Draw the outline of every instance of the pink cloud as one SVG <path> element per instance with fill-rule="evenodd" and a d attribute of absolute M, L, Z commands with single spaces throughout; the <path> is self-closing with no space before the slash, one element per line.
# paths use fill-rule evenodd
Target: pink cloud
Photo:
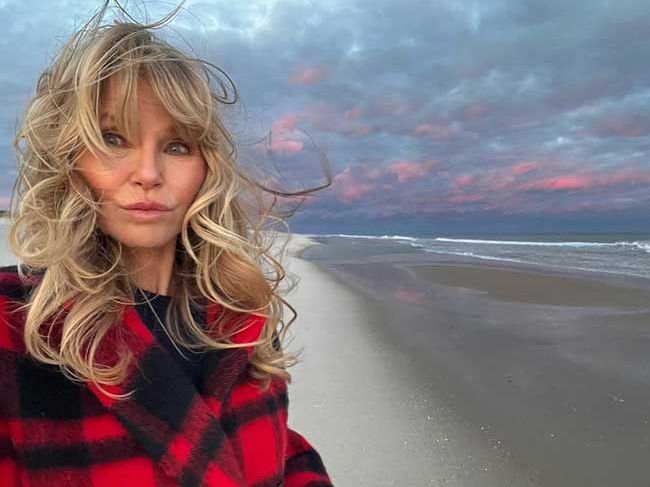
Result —
<path fill-rule="evenodd" d="M 381 178 L 385 173 L 385 170 L 384 170 L 380 168 L 370 169 L 366 174 L 368 178 L 373 180 Z"/>
<path fill-rule="evenodd" d="M 362 198 L 362 197 L 375 189 L 375 184 L 370 183 L 359 180 L 352 172 L 351 168 L 347 167 L 346 169 L 334 176 L 334 187 L 337 193 L 338 199 L 344 202 L 349 203 L 353 202 Z"/>
<path fill-rule="evenodd" d="M 273 122 L 272 127 L 273 131 L 290 131 L 295 130 L 299 119 L 299 114 L 293 113 L 289 113 L 281 116 Z"/>
<path fill-rule="evenodd" d="M 317 83 L 321 81 L 326 77 L 327 73 L 326 69 L 323 67 L 307 67 L 293 74 L 289 79 L 289 84 L 296 85 L 312 85 Z"/>
<path fill-rule="evenodd" d="M 414 136 L 423 137 L 430 137 L 436 139 L 444 139 L 449 138 L 455 134 L 457 130 L 453 127 L 447 124 L 441 124 L 423 123 L 416 126 L 412 133 Z"/>
<path fill-rule="evenodd" d="M 470 186 L 475 183 L 477 177 L 466 174 L 461 174 L 463 175 L 458 176 L 453 182 L 454 185 L 460 187 L 465 187 Z"/>
<path fill-rule="evenodd" d="M 541 166 L 539 163 L 531 161 L 522 162 L 515 165 L 511 167 L 512 174 L 518 176 L 522 175 L 537 169 Z"/>
<path fill-rule="evenodd" d="M 299 141 L 291 140 L 284 140 L 273 140 L 270 146 L 270 150 L 275 154 L 286 155 L 294 154 L 301 151 L 304 147 L 303 143 Z"/>
<path fill-rule="evenodd" d="M 547 178 L 531 182 L 520 187 L 522 188 L 544 190 L 566 190 L 585 189 L 591 187 L 593 184 L 593 179 L 588 176 L 574 175 L 565 175 L 567 176 L 562 176 Z"/>
<path fill-rule="evenodd" d="M 345 118 L 350 120 L 354 120 L 359 119 L 361 112 L 360 106 L 356 106 L 351 109 L 345 112 L 344 115 Z"/>
<path fill-rule="evenodd" d="M 650 184 L 650 171 L 637 171 L 625 169 L 620 169 L 607 173 L 597 174 L 591 173 L 569 174 L 559 176 L 542 178 L 519 185 L 516 189 L 520 191 L 536 190 L 541 191 L 572 190 L 586 190 L 627 184 L 634 185 L 645 185 Z"/>
<path fill-rule="evenodd" d="M 433 167 L 438 163 L 432 160 L 423 162 L 404 160 L 400 160 L 389 164 L 387 168 L 388 172 L 397 175 L 399 183 L 406 182 L 418 179 L 428 174 Z"/>

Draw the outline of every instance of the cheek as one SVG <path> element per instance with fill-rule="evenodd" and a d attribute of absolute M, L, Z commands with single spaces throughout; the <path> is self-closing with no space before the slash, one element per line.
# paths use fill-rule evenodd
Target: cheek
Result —
<path fill-rule="evenodd" d="M 96 195 L 109 193 L 115 184 L 116 176 L 113 171 L 108 170 L 95 158 L 91 156 L 84 156 L 77 163 L 77 170 L 83 180 Z"/>
<path fill-rule="evenodd" d="M 205 179 L 207 172 L 205 164 L 197 164 L 197 166 L 190 171 L 189 170 L 184 173 L 181 186 L 179 190 L 182 194 L 182 198 L 188 207 L 193 202 Z"/>

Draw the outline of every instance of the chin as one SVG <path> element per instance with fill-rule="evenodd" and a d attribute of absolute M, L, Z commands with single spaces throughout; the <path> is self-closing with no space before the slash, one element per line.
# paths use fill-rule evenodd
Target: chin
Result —
<path fill-rule="evenodd" d="M 119 240 L 124 246 L 130 249 L 161 249 L 167 246 L 173 244 L 175 247 L 176 238 L 175 236 L 171 238 L 166 240 L 148 239 L 142 239 L 140 240 L 131 238 L 127 240 L 123 239 Z"/>
<path fill-rule="evenodd" d="M 164 228 L 157 229 L 152 226 L 130 229 L 131 225 L 123 225 L 119 231 L 107 232 L 109 236 L 118 241 L 128 248 L 148 248 L 152 249 L 165 247 L 171 244 L 175 245 L 177 237 L 180 232 L 168 228 Z"/>

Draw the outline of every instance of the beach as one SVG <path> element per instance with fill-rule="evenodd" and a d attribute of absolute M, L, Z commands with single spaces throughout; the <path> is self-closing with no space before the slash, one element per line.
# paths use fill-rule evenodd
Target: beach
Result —
<path fill-rule="evenodd" d="M 634 486 L 647 484 L 650 431 L 650 360 L 650 280 L 642 278 L 430 254 L 407 250 L 388 243 L 293 234 L 288 268 L 302 278 L 298 287 L 287 298 L 300 314 L 295 324 L 296 345 L 304 345 L 304 361 L 291 370 L 295 379 L 290 388 L 290 423 L 310 438 L 322 456 L 336 485 L 389 486 Z"/>
<path fill-rule="evenodd" d="M 335 486 L 450 487 L 596 487 L 648 485 L 650 445 L 650 278 L 512 262 L 483 260 L 466 256 L 425 253 L 413 246 L 396 244 L 390 239 L 344 238 L 292 233 L 282 260 L 288 274 L 300 282 L 285 298 L 299 313 L 284 348 L 301 354 L 299 363 L 290 369 L 293 379 L 289 387 L 289 426 L 305 436 L 321 456 Z M 0 254 L 3 266 L 16 261 L 5 248 Z"/>

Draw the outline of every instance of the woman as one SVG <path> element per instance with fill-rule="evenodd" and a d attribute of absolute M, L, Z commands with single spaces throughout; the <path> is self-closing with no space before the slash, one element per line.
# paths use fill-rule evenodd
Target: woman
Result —
<path fill-rule="evenodd" d="M 217 105 L 233 103 L 212 88 L 213 65 L 187 56 L 152 33 L 176 13 L 148 26 L 125 21 L 102 26 L 107 4 L 67 43 L 40 77 L 14 144 L 21 165 L 12 198 L 10 245 L 20 264 L 0 269 L 0 485 L 59 486 L 332 486 L 319 454 L 302 435 L 288 428 L 287 368 L 297 360 L 279 346 L 289 326 L 280 320 L 283 300 L 275 289 L 284 276 L 282 266 L 267 253 L 250 201 L 264 187 L 253 182 L 235 165 L 235 147 L 220 117 Z M 269 261 L 276 278 L 267 277 Z"/>

